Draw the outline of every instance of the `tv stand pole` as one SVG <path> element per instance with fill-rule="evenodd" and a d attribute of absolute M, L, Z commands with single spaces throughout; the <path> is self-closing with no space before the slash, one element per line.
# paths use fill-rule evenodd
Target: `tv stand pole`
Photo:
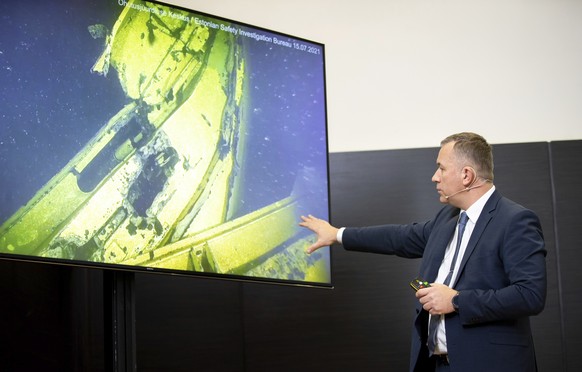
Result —
<path fill-rule="evenodd" d="M 105 340 L 105 370 L 113 372 L 133 372 L 137 371 L 136 363 L 135 310 L 135 297 L 134 293 L 135 277 L 135 273 L 131 272 L 110 270 L 105 270 L 103 279 L 104 283 L 104 306 Z"/>

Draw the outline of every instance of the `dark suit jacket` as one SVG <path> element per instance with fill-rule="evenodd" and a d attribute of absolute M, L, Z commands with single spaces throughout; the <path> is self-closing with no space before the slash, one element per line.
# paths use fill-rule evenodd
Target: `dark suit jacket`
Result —
<path fill-rule="evenodd" d="M 472 233 L 462 260 L 455 287 L 460 293 L 458 300 L 459 312 L 446 315 L 447 346 L 452 371 L 493 371 L 497 372 L 536 371 L 536 363 L 529 316 L 540 313 L 545 306 L 546 288 L 545 246 L 539 219 L 533 212 L 494 192 L 484 207 Z M 419 276 L 430 282 L 435 280 L 447 246 L 453 235 L 459 212 L 458 208 L 445 205 L 433 219 L 427 222 L 407 225 L 388 225 L 360 228 L 346 228 L 341 241 L 346 249 L 376 253 L 396 255 L 409 258 L 422 258 Z M 428 313 L 417 303 L 412 340 L 410 371 L 424 371 L 429 358 L 426 345 L 428 322 Z"/>

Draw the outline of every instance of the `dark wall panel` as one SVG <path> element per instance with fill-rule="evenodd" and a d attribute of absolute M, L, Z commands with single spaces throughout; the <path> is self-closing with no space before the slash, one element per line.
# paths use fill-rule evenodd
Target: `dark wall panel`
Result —
<path fill-rule="evenodd" d="M 0 328 L 2 335 L 0 343 L 0 371 L 102 371 L 104 363 L 101 272 L 98 270 L 14 261 L 0 261 Z"/>
<path fill-rule="evenodd" d="M 137 366 L 139 371 L 170 371 L 174 372 L 185 371 L 244 371 L 244 332 L 242 327 L 241 298 L 241 283 L 237 282 L 151 274 L 135 274 L 135 289 L 137 354 Z"/>
<path fill-rule="evenodd" d="M 432 176 L 436 169 L 437 148 L 425 149 L 380 151 L 345 153 L 334 153 L 330 155 L 330 173 L 332 221 L 335 225 L 359 226 L 386 223 L 407 223 L 417 219 L 425 220 L 432 217 L 440 207 L 435 187 L 431 180 Z"/>
<path fill-rule="evenodd" d="M 563 357 L 567 371 L 582 371 L 582 360 L 579 353 L 582 348 L 582 322 L 580 318 L 580 310 L 582 306 L 580 283 L 582 283 L 582 221 L 580 217 L 582 209 L 582 141 L 551 142 L 551 153 L 553 168 L 555 195 L 555 204 L 557 228 L 557 251 L 559 256 L 558 265 L 560 274 L 561 296 L 563 313 L 562 324 L 564 335 L 564 343 Z"/>

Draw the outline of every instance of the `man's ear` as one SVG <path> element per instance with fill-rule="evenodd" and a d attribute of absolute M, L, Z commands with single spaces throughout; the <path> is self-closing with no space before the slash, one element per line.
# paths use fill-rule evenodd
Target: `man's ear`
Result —
<path fill-rule="evenodd" d="M 462 180 L 464 187 L 468 187 L 474 183 L 477 177 L 476 172 L 472 167 L 467 166 L 463 168 L 462 173 Z"/>

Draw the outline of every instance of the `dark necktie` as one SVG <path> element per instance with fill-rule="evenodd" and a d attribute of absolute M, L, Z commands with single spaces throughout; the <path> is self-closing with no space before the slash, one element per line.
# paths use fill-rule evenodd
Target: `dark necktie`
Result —
<path fill-rule="evenodd" d="M 453 258 L 450 267 L 450 269 L 443 283 L 443 284 L 448 286 L 450 284 L 460 249 L 461 242 L 464 231 L 468 218 L 465 212 L 461 212 L 459 220 L 458 225 L 458 233 L 456 246 Z M 435 315 L 430 318 L 429 327 L 428 344 L 429 354 L 431 357 L 434 353 L 437 340 L 436 330 L 440 319 L 440 315 Z"/>

